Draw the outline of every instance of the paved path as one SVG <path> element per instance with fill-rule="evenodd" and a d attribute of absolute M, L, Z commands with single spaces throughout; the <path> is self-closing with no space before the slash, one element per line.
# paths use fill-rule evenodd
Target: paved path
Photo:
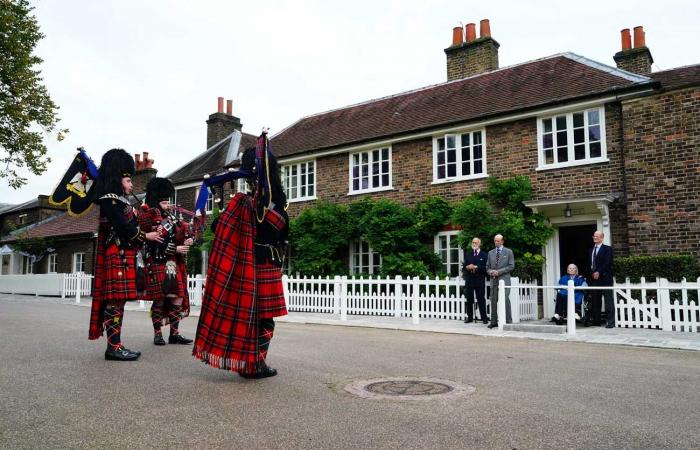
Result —
<path fill-rule="evenodd" d="M 0 295 L 0 448 L 377 448 L 491 448 L 500 449 L 557 448 L 696 448 L 700 438 L 697 412 L 700 408 L 700 353 L 676 350 L 450 334 L 288 323 L 279 323 L 268 360 L 281 371 L 276 378 L 254 381 L 205 366 L 192 358 L 188 346 L 153 347 L 148 314 L 127 311 L 123 338 L 130 347 L 144 351 L 140 361 L 129 363 L 103 361 L 104 341 L 87 341 L 88 308 L 67 306 L 51 299 Z M 344 392 L 342 387 L 351 380 L 402 376 L 430 376 L 476 387 L 474 393 L 464 398 L 418 402 L 360 399 Z M 192 336 L 197 322 L 192 317 L 183 321 L 183 333 Z"/>

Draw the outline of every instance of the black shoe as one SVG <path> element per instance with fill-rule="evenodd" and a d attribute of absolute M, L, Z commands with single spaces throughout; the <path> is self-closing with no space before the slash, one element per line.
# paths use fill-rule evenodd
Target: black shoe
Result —
<path fill-rule="evenodd" d="M 466 319 L 465 318 L 464 323 L 470 323 L 474 321 L 473 318 L 470 317 Z"/>
<path fill-rule="evenodd" d="M 175 334 L 177 335 L 170 335 L 168 341 L 169 344 L 181 344 L 185 345 L 190 344 L 194 341 L 192 339 L 186 338 L 179 334 Z"/>
<path fill-rule="evenodd" d="M 613 323 L 607 323 L 605 327 L 608 328 L 614 328 L 615 326 L 615 324 Z"/>
<path fill-rule="evenodd" d="M 482 320 L 483 324 L 488 324 L 490 320 L 487 316 L 486 318 Z"/>
<path fill-rule="evenodd" d="M 121 347 L 115 350 L 111 350 L 107 349 L 105 352 L 105 360 L 124 361 L 132 361 L 136 360 L 140 357 L 140 353 L 134 352 L 124 347 Z"/>
<path fill-rule="evenodd" d="M 162 346 L 166 345 L 166 343 L 162 335 L 156 335 L 155 334 L 153 342 L 155 344 L 153 345 Z"/>
<path fill-rule="evenodd" d="M 141 355 L 141 352 L 139 351 L 131 350 L 125 347 L 122 348 L 129 352 L 130 352 L 139 356 Z"/>
<path fill-rule="evenodd" d="M 556 325 L 560 325 L 558 326 L 564 325 L 564 320 L 563 318 L 559 318 L 561 319 L 555 320 Z"/>
<path fill-rule="evenodd" d="M 264 368 L 260 369 L 254 374 L 249 374 L 239 373 L 240 376 L 247 379 L 258 379 L 276 376 L 278 372 L 276 369 L 266 366 Z"/>
<path fill-rule="evenodd" d="M 489 329 L 493 329 L 492 328 L 498 327 L 498 324 L 494 323 L 490 323 L 488 326 Z"/>

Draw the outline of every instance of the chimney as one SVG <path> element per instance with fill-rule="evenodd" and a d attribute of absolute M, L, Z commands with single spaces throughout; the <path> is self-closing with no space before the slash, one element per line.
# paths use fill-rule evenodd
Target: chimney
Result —
<path fill-rule="evenodd" d="M 448 81 L 460 79 L 498 69 L 498 49 L 500 44 L 491 37 L 490 24 L 489 19 L 482 19 L 480 23 L 480 37 L 476 38 L 475 23 L 467 23 L 466 28 L 466 38 L 463 42 L 458 36 L 462 36 L 462 30 L 457 28 L 453 28 L 453 42 L 451 46 L 444 50 L 447 57 L 447 75 Z"/>
<path fill-rule="evenodd" d="M 207 149 L 225 138 L 236 130 L 242 130 L 242 125 L 239 118 L 233 115 L 232 110 L 232 100 L 227 100 L 226 105 L 226 113 L 224 113 L 224 97 L 218 97 L 217 101 L 218 105 L 217 112 L 210 115 L 207 121 Z"/>
<path fill-rule="evenodd" d="M 651 67 L 653 60 L 650 50 L 646 47 L 645 40 L 645 33 L 642 26 L 638 26 L 634 28 L 634 46 L 632 47 L 630 32 L 628 28 L 621 30 L 621 50 L 614 55 L 614 59 L 618 68 L 641 75 L 647 75 L 651 73 Z"/>
<path fill-rule="evenodd" d="M 153 168 L 154 159 L 148 159 L 149 152 L 143 152 L 143 156 L 140 154 L 135 154 L 136 172 L 132 175 L 133 190 L 134 194 L 144 193 L 148 182 L 157 175 L 157 169 Z"/>

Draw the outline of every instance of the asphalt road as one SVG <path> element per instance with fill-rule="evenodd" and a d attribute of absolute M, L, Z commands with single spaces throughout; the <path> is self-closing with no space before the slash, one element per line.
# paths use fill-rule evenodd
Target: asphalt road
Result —
<path fill-rule="evenodd" d="M 244 380 L 235 374 L 207 367 L 190 356 L 191 346 L 152 346 L 150 322 L 146 313 L 127 311 L 123 335 L 126 346 L 143 351 L 140 361 L 128 363 L 104 361 L 105 340 L 87 341 L 89 309 L 28 297 L 0 298 L 0 448 L 437 448 L 494 448 L 498 449 L 567 448 L 698 448 L 700 444 L 700 352 L 385 330 L 279 323 L 270 351 L 269 363 L 280 370 L 278 377 L 262 380 Z M 412 402 L 361 399 L 342 390 L 351 380 L 400 376 L 426 376 L 474 386 L 477 390 L 466 398 Z M 193 336 L 197 318 L 185 319 L 182 334 Z"/>

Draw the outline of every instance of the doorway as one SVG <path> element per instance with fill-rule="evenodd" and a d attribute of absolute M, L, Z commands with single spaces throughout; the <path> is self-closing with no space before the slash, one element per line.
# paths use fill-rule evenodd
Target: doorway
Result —
<path fill-rule="evenodd" d="M 588 261 L 588 250 L 593 247 L 592 236 L 597 229 L 596 223 L 588 225 L 565 226 L 559 227 L 559 255 L 560 269 L 559 276 L 565 274 L 567 266 L 572 263 L 576 264 L 579 269 L 579 273 L 583 275 L 586 273 Z"/>

